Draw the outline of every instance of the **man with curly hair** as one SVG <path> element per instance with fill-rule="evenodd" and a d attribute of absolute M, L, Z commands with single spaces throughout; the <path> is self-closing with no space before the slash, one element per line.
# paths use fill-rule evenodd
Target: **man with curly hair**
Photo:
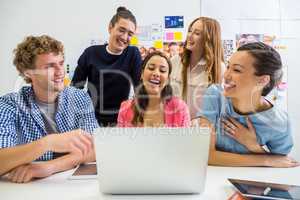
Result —
<path fill-rule="evenodd" d="M 14 51 L 14 63 L 19 73 L 30 86 L 25 86 L 21 88 L 19 92 L 11 93 L 0 97 L 0 176 L 5 175 L 10 181 L 20 183 L 27 182 L 35 178 L 39 178 L 46 177 L 57 172 L 69 169 L 83 162 L 95 160 L 92 138 L 90 134 L 98 125 L 94 112 L 92 101 L 86 92 L 70 87 L 64 87 L 63 79 L 65 74 L 64 67 L 64 51 L 62 43 L 46 35 L 36 37 L 34 36 L 27 36 L 24 41 L 20 43 Z M 32 162 L 34 161 L 45 161 L 43 162 Z"/>

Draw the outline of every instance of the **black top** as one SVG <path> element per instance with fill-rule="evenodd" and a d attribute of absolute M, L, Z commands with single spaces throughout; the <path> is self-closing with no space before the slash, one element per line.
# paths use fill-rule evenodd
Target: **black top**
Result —
<path fill-rule="evenodd" d="M 78 65 L 74 73 L 72 81 L 72 85 L 78 88 L 83 88 L 88 78 L 88 92 L 92 99 L 95 106 L 95 113 L 99 124 L 105 126 L 117 123 L 117 117 L 121 102 L 127 99 L 130 91 L 130 83 L 137 87 L 140 79 L 141 69 L 141 57 L 138 48 L 129 45 L 122 53 L 121 55 L 113 55 L 108 53 L 106 49 L 107 44 L 105 45 L 98 45 L 87 48 L 78 60 Z"/>

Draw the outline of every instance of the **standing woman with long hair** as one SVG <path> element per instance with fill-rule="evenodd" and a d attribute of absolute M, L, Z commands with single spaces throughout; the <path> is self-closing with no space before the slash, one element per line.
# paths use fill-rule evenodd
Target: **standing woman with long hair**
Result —
<path fill-rule="evenodd" d="M 190 117 L 187 105 L 180 99 L 173 96 L 172 89 L 170 85 L 170 74 L 172 70 L 172 65 L 170 61 L 164 53 L 157 51 L 155 51 L 146 57 L 142 65 L 142 73 L 139 87 L 137 87 L 134 99 L 122 102 L 118 118 L 118 127 L 164 127 L 162 126 L 170 127 L 188 127 L 190 124 Z"/>
<path fill-rule="evenodd" d="M 99 124 L 102 126 L 113 126 L 117 123 L 117 118 L 121 102 L 128 99 L 131 83 L 135 86 L 137 86 L 139 82 L 140 76 L 141 56 L 137 47 L 129 46 L 130 40 L 135 33 L 137 26 L 136 18 L 129 10 L 124 7 L 119 7 L 116 14 L 112 18 L 108 26 L 109 36 L 108 44 L 91 46 L 85 50 L 78 60 L 78 65 L 75 71 L 72 83 L 75 87 L 82 88 L 85 86 L 86 81 L 88 81 L 87 87 L 89 95 L 90 95 L 95 105 L 95 114 Z"/>
<path fill-rule="evenodd" d="M 195 118 L 197 113 L 201 108 L 201 103 L 203 94 L 207 87 L 212 84 L 221 83 L 222 78 L 222 74 L 225 69 L 221 36 L 221 29 L 219 23 L 214 19 L 206 17 L 200 17 L 196 19 L 189 25 L 188 32 L 182 56 L 174 56 L 171 60 L 174 69 L 171 75 L 172 85 L 175 95 L 180 97 L 185 100 L 190 110 L 191 118 Z"/>

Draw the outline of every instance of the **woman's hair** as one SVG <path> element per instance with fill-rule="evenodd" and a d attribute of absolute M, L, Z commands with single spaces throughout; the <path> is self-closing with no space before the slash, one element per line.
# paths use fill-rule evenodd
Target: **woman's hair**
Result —
<path fill-rule="evenodd" d="M 17 48 L 13 50 L 14 56 L 14 58 L 13 63 L 16 67 L 19 73 L 24 79 L 26 83 L 30 83 L 31 79 L 26 76 L 25 76 L 24 72 L 29 69 L 35 69 L 35 62 L 38 55 L 44 54 L 53 53 L 57 55 L 60 54 L 64 55 L 64 49 L 63 44 L 59 41 L 47 35 L 44 35 L 40 36 L 29 36 L 25 38 L 22 42 L 18 44 Z"/>
<path fill-rule="evenodd" d="M 270 76 L 270 82 L 264 87 L 262 92 L 262 96 L 266 96 L 275 86 L 279 84 L 282 78 L 283 74 L 282 67 L 282 63 L 280 55 L 275 49 L 268 45 L 261 42 L 256 42 L 252 43 L 249 43 L 242 46 L 237 49 L 237 51 L 246 51 L 256 60 L 253 64 L 255 69 L 255 75 L 257 76 L 268 75 Z"/>
<path fill-rule="evenodd" d="M 133 108 L 134 115 L 132 120 L 132 124 L 137 126 L 139 124 L 144 123 L 144 113 L 147 108 L 149 100 L 149 96 L 146 90 L 142 80 L 141 81 L 140 87 L 136 90 Z M 144 71 L 149 60 L 154 56 L 159 56 L 163 58 L 167 61 L 169 68 L 168 76 L 170 76 L 172 69 L 172 65 L 168 57 L 163 53 L 159 51 L 155 51 L 146 56 L 142 64 L 142 75 Z M 172 88 L 169 82 L 168 83 L 163 89 L 161 92 L 161 98 L 163 102 L 167 102 L 173 95 Z"/>
<path fill-rule="evenodd" d="M 116 14 L 114 15 L 110 21 L 110 25 L 111 24 L 113 28 L 115 25 L 121 18 L 130 20 L 130 21 L 134 23 L 135 27 L 137 26 L 136 18 L 135 17 L 130 10 L 126 9 L 126 7 L 118 7 L 117 10 Z"/>
<path fill-rule="evenodd" d="M 217 20 L 211 18 L 205 17 L 199 17 L 192 22 L 189 26 L 189 31 L 194 23 L 199 20 L 202 22 L 202 30 L 201 36 L 202 34 L 203 50 L 203 57 L 206 61 L 206 68 L 205 70 L 208 74 L 208 80 L 209 84 L 216 83 L 221 83 L 221 66 L 224 61 L 223 50 L 221 38 L 221 29 L 219 24 Z M 182 78 L 183 82 L 182 93 L 183 97 L 186 98 L 187 84 L 187 71 L 190 64 L 191 51 L 186 48 L 187 42 L 186 40 L 184 47 L 182 58 L 183 69 L 182 70 Z"/>

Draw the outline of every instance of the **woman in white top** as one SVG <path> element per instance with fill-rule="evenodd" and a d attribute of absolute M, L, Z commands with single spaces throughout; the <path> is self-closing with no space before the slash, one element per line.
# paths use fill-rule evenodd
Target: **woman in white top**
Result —
<path fill-rule="evenodd" d="M 201 108 L 201 103 L 204 92 L 209 85 L 216 83 L 220 83 L 222 79 L 222 69 L 225 69 L 222 44 L 221 39 L 221 29 L 219 23 L 214 19 L 206 17 L 199 17 L 190 24 L 188 30 L 187 38 L 184 47 L 183 55 L 173 57 L 171 60 L 174 70 L 171 75 L 172 84 L 173 90 L 175 95 L 180 97 L 186 101 L 190 110 L 191 118 L 195 118 L 197 113 Z"/>

